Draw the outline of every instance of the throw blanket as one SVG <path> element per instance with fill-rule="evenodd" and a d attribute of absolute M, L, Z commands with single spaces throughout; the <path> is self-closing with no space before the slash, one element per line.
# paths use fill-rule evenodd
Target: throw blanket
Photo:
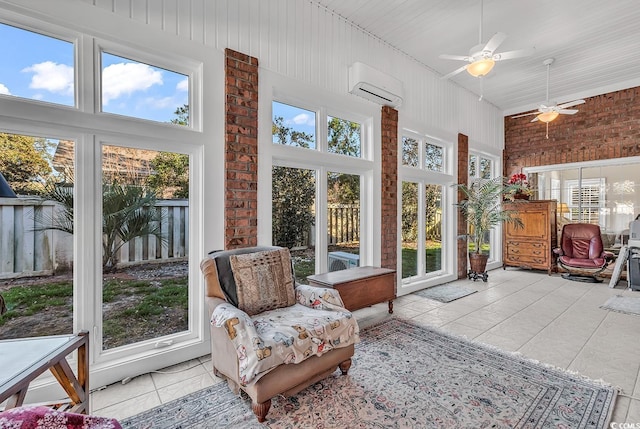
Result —
<path fill-rule="evenodd" d="M 335 348 L 345 347 L 359 341 L 359 329 L 355 319 L 349 311 L 344 308 L 338 292 L 332 289 L 315 287 L 299 284 L 296 288 L 296 298 L 298 302 L 292 306 L 267 311 L 251 317 L 241 310 L 228 303 L 220 304 L 213 312 L 211 322 L 215 327 L 224 327 L 235 348 L 239 362 L 239 376 L 243 386 L 256 381 L 262 376 L 281 364 L 298 363 L 314 355 L 319 356 Z"/>
<path fill-rule="evenodd" d="M 0 413 L 0 428 L 21 429 L 40 429 L 44 428 L 65 429 L 121 429 L 121 425 L 114 419 L 60 411 L 42 406 L 26 406 L 7 410 Z"/>

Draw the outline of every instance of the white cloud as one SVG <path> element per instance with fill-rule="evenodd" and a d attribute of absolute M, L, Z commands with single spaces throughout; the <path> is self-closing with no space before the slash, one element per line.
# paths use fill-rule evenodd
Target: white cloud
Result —
<path fill-rule="evenodd" d="M 11 95 L 11 93 L 7 87 L 4 84 L 0 83 L 0 94 L 7 95 Z"/>
<path fill-rule="evenodd" d="M 297 115 L 291 120 L 294 124 L 301 125 L 305 125 L 314 126 L 315 124 L 315 117 L 305 113 L 302 113 Z"/>
<path fill-rule="evenodd" d="M 146 108 L 159 109 L 163 109 L 171 106 L 175 106 L 177 104 L 174 98 L 170 96 L 168 97 L 159 98 L 155 97 L 148 97 L 142 100 L 140 104 Z"/>
<path fill-rule="evenodd" d="M 189 83 L 188 78 L 186 78 L 182 80 L 176 85 L 176 89 L 179 91 L 183 91 L 185 92 L 189 90 Z"/>
<path fill-rule="evenodd" d="M 55 93 L 67 95 L 73 95 L 74 85 L 74 72 L 73 67 L 63 64 L 58 64 L 51 61 L 44 62 L 35 64 L 22 70 L 22 72 L 33 73 L 29 87 L 33 89 L 43 89 Z"/>
<path fill-rule="evenodd" d="M 117 98 L 123 95 L 129 95 L 137 91 L 143 91 L 157 84 L 162 86 L 162 73 L 145 64 L 139 63 L 118 63 L 107 66 L 103 71 L 103 89 L 102 87 L 103 103 L 106 105 L 109 101 Z"/>

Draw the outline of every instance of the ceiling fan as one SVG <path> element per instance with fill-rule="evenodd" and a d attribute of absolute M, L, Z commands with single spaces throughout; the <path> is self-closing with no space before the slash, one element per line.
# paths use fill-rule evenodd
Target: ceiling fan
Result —
<path fill-rule="evenodd" d="M 499 53 L 494 53 L 507 37 L 505 33 L 499 32 L 493 35 L 485 45 L 482 41 L 482 24 L 483 0 L 480 0 L 480 7 L 479 44 L 471 48 L 468 56 L 442 54 L 438 58 L 464 61 L 468 63 L 448 74 L 443 76 L 442 79 L 447 79 L 465 70 L 472 76 L 481 78 L 490 72 L 497 61 L 512 59 L 531 55 L 535 52 L 535 48 L 524 49 Z"/>
<path fill-rule="evenodd" d="M 556 102 L 549 101 L 549 83 L 550 65 L 554 62 L 554 58 L 549 58 L 542 63 L 547 66 L 546 98 L 545 102 L 540 104 L 537 111 L 535 111 L 511 117 L 514 118 L 518 118 L 530 115 L 537 115 L 530 122 L 541 121 L 547 123 L 547 124 L 557 118 L 561 114 L 566 114 L 573 115 L 579 111 L 576 109 L 567 109 L 570 107 L 576 106 L 585 103 L 585 100 L 575 100 L 561 104 L 557 104 Z"/>

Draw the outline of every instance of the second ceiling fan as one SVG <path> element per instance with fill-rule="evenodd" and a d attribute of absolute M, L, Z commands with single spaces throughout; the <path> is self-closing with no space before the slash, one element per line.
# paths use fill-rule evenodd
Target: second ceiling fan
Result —
<path fill-rule="evenodd" d="M 585 100 L 581 99 L 559 104 L 556 102 L 549 101 L 549 85 L 550 65 L 554 62 L 554 58 L 548 58 L 543 63 L 547 68 L 546 93 L 546 101 L 540 104 L 537 111 L 535 111 L 511 117 L 514 118 L 518 118 L 530 115 L 537 115 L 530 121 L 532 122 L 541 121 L 547 123 L 551 122 L 561 114 L 566 114 L 573 115 L 579 111 L 576 109 L 568 109 L 569 107 L 573 107 L 585 103 Z"/>

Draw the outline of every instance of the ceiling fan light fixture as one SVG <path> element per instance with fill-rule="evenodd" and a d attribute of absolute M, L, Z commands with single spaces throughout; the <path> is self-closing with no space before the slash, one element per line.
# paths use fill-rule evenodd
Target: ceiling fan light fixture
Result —
<path fill-rule="evenodd" d="M 545 123 L 548 123 L 554 120 L 559 116 L 559 112 L 553 110 L 546 112 L 542 113 L 537 116 L 538 120 Z"/>
<path fill-rule="evenodd" d="M 495 61 L 491 58 L 483 58 L 478 60 L 477 60 L 472 63 L 468 65 L 466 69 L 468 73 L 474 77 L 479 77 L 484 76 L 490 72 L 495 65 Z"/>

